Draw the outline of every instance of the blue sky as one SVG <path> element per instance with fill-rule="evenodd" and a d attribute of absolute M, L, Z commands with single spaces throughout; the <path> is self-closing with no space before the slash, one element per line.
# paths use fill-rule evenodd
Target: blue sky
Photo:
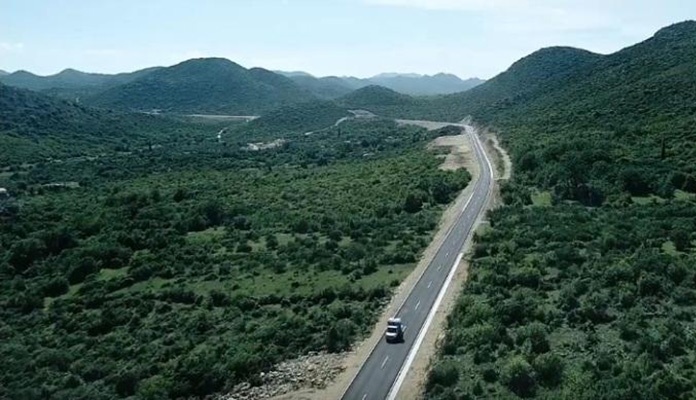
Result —
<path fill-rule="evenodd" d="M 351 75 L 363 77 L 383 72 L 454 73 L 460 76 L 489 78 L 504 70 L 514 61 L 542 47 L 554 45 L 569 45 L 603 53 L 612 52 L 645 39 L 663 26 L 696 17 L 696 2 L 681 0 L 311 0 L 0 0 L 0 69 L 8 71 L 24 69 L 41 74 L 52 74 L 69 67 L 91 72 L 123 72 L 156 65 L 171 65 L 190 58 L 213 56 L 228 58 L 247 67 L 258 66 L 270 69 L 303 70 L 318 75 Z"/>

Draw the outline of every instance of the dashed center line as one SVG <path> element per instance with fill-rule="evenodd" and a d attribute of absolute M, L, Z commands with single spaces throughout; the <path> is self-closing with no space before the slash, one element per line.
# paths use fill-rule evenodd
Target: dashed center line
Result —
<path fill-rule="evenodd" d="M 385 369 L 384 368 L 389 358 L 389 356 L 386 356 L 383 362 L 382 361 L 381 369 Z"/>
<path fill-rule="evenodd" d="M 432 281 L 430 281 L 427 286 L 427 288 L 430 288 L 432 284 Z"/>
<path fill-rule="evenodd" d="M 366 400 L 367 396 L 367 394 L 365 394 L 362 396 L 362 400 Z"/>
<path fill-rule="evenodd" d="M 414 309 L 415 310 L 417 310 L 419 307 L 421 302 L 419 300 Z"/>

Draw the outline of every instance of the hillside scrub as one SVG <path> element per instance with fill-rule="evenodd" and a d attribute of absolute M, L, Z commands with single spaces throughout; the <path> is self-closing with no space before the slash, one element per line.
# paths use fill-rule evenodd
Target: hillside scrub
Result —
<path fill-rule="evenodd" d="M 666 28 L 647 41 L 608 56 L 585 55 L 586 60 L 569 74 L 536 76 L 538 89 L 532 88 L 526 99 L 517 102 L 513 92 L 502 93 L 505 100 L 479 104 L 474 116 L 499 128 L 506 146 L 511 150 L 514 164 L 513 180 L 502 187 L 503 207 L 490 213 L 491 228 L 476 238 L 470 278 L 448 322 L 448 330 L 424 393 L 427 399 L 480 398 L 603 399 L 683 399 L 695 397 L 696 371 L 693 366 L 696 349 L 693 334 L 696 309 L 696 255 L 694 248 L 696 221 L 693 180 L 695 160 L 691 144 L 693 137 L 694 69 L 691 61 L 696 53 L 696 23 L 689 22 Z M 502 82 L 510 82 L 521 68 L 512 69 L 470 92 L 484 98 L 489 84 L 495 89 Z M 553 56 L 566 52 L 555 50 L 532 54 L 544 65 L 554 65 Z M 549 202 L 538 202 L 539 193 L 547 193 Z M 540 65 L 526 59 L 516 66 Z"/>
<path fill-rule="evenodd" d="M 256 124 L 238 128 L 221 144 L 215 138 L 216 127 L 205 125 L 189 144 L 159 146 L 134 154 L 124 153 L 52 164 L 40 163 L 0 175 L 0 187 L 7 187 L 12 197 L 2 201 L 0 232 L 0 359 L 0 397 L 17 398 L 93 399 L 202 397 L 227 390 L 243 381 L 257 384 L 259 373 L 284 360 L 313 351 L 342 352 L 372 327 L 382 304 L 388 300 L 392 288 L 406 276 L 429 241 L 442 210 L 471 179 L 466 171 L 440 171 L 438 157 L 424 148 L 434 135 L 420 128 L 399 127 L 391 121 L 349 121 L 318 135 L 304 136 L 305 125 L 281 131 L 285 145 L 262 151 L 244 151 L 245 142 L 259 140 Z M 70 181 L 80 183 L 72 188 L 45 184 Z"/>

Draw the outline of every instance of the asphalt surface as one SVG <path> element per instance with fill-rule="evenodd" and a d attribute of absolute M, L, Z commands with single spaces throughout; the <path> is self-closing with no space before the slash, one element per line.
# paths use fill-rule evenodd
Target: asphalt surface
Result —
<path fill-rule="evenodd" d="M 472 127 L 459 124 L 449 124 L 463 127 L 472 139 L 474 151 L 477 157 L 480 173 L 471 196 L 430 263 L 395 316 L 401 318 L 405 329 L 403 343 L 389 344 L 383 339 L 376 346 L 353 380 L 342 398 L 346 400 L 381 400 L 386 399 L 437 297 L 449 273 L 469 236 L 478 217 L 483 212 L 492 187 L 492 172 L 481 143 L 476 136 Z"/>

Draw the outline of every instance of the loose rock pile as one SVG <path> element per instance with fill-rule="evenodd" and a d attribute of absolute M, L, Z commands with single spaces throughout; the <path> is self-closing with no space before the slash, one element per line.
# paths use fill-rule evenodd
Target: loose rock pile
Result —
<path fill-rule="evenodd" d="M 235 386 L 229 394 L 220 398 L 224 400 L 251 400 L 266 399 L 292 392 L 297 390 L 310 388 L 323 389 L 330 383 L 344 370 L 343 361 L 345 354 L 332 354 L 312 352 L 305 356 L 278 364 L 275 369 L 269 372 L 260 374 L 262 385 L 253 387 L 248 383 L 243 383 Z"/>

